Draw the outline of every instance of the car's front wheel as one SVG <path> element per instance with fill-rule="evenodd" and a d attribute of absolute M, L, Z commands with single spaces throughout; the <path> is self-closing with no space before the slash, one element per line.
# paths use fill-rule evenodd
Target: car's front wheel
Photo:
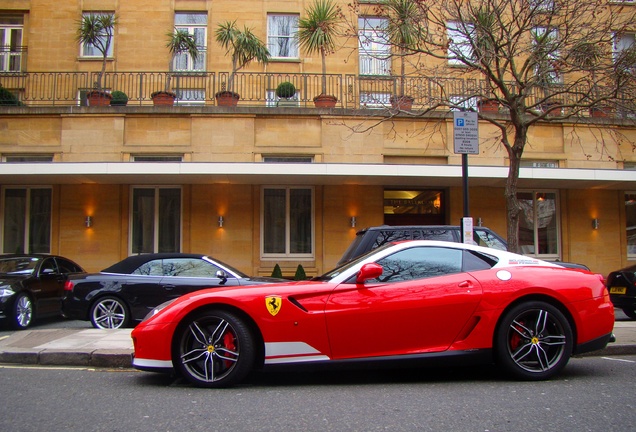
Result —
<path fill-rule="evenodd" d="M 103 297 L 96 301 L 91 308 L 90 313 L 91 322 L 94 327 L 100 329 L 115 329 L 127 327 L 129 323 L 130 319 L 127 307 L 120 298 L 112 297 Z"/>
<path fill-rule="evenodd" d="M 32 323 L 34 316 L 34 307 L 31 299 L 26 293 L 19 293 L 16 297 L 13 308 L 12 327 L 18 330 L 22 330 L 28 328 Z"/>
<path fill-rule="evenodd" d="M 243 320 L 231 313 L 223 311 L 204 311 L 186 321 L 179 327 L 175 336 L 175 344 L 173 354 L 173 362 L 177 370 L 189 381 L 195 385 L 202 387 L 215 388 L 228 387 L 242 380 L 250 371 L 254 363 L 255 350 L 254 339 L 248 327 Z"/>
<path fill-rule="evenodd" d="M 528 380 L 538 380 L 549 379 L 563 369 L 569 360 L 573 347 L 573 333 L 567 319 L 559 309 L 550 304 L 539 301 L 530 301 L 518 305 L 509 310 L 502 319 L 498 328 L 495 343 L 496 354 L 498 362 L 508 373 L 517 378 Z"/>

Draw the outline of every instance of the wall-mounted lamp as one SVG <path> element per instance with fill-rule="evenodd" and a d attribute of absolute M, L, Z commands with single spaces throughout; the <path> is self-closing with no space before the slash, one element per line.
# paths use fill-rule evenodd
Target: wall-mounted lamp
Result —
<path fill-rule="evenodd" d="M 90 228 L 91 227 L 93 223 L 93 219 L 92 216 L 86 216 L 85 221 L 85 226 L 86 228 Z"/>
<path fill-rule="evenodd" d="M 223 216 L 219 216 L 218 219 L 218 225 L 219 227 L 223 227 L 224 221 L 224 220 Z"/>
<path fill-rule="evenodd" d="M 598 218 L 594 218 L 593 220 L 592 218 L 592 228 L 595 230 L 599 229 L 600 223 Z"/>
<path fill-rule="evenodd" d="M 356 227 L 356 225 L 357 221 L 355 216 L 352 216 L 350 219 L 350 225 L 352 228 Z"/>
<path fill-rule="evenodd" d="M 483 222 L 481 217 L 478 217 L 477 220 L 477 226 L 480 227 L 482 226 Z"/>

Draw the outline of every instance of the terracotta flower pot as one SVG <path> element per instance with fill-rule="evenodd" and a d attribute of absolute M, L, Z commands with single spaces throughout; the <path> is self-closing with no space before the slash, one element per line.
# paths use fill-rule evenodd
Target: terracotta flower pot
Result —
<path fill-rule="evenodd" d="M 330 95 L 322 94 L 318 96 L 317 96 L 313 99 L 316 108 L 331 108 L 335 107 L 338 99 L 334 96 Z"/>
<path fill-rule="evenodd" d="M 94 90 L 87 93 L 87 98 L 89 106 L 109 106 L 111 101 L 112 97 L 108 92 L 96 90 Z"/>
<path fill-rule="evenodd" d="M 173 106 L 176 96 L 174 93 L 162 91 L 153 93 L 151 96 L 155 106 Z"/>
<path fill-rule="evenodd" d="M 217 106 L 236 107 L 240 98 L 240 95 L 236 93 L 228 91 L 224 91 L 216 93 L 215 97 L 217 102 Z"/>
<path fill-rule="evenodd" d="M 612 112 L 612 111 L 611 107 L 607 106 L 600 106 L 596 107 L 590 108 L 590 115 L 593 117 L 601 118 L 605 118 L 611 116 Z"/>
<path fill-rule="evenodd" d="M 412 109 L 412 105 L 414 101 L 414 98 L 409 96 L 404 95 L 400 96 L 396 95 L 390 97 L 390 102 L 393 108 L 405 111 L 409 111 Z"/>
<path fill-rule="evenodd" d="M 484 99 L 484 100 L 479 101 L 478 106 L 480 112 L 488 112 L 495 113 L 499 111 L 499 105 L 497 101 L 488 99 Z"/>

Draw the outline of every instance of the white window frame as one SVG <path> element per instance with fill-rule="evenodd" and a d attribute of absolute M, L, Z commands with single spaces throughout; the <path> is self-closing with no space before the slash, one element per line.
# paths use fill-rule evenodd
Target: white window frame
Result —
<path fill-rule="evenodd" d="M 266 91 L 265 101 L 267 107 L 275 107 L 280 106 L 279 102 L 282 101 L 284 102 L 284 106 L 289 106 L 291 107 L 296 106 L 300 106 L 300 98 L 298 90 L 296 92 L 292 97 L 288 98 L 279 98 L 276 94 L 276 89 L 270 89 Z"/>
<path fill-rule="evenodd" d="M 559 31 L 557 27 L 550 28 L 543 26 L 534 26 L 531 31 L 535 34 L 541 36 L 548 32 L 549 32 L 549 37 L 555 38 L 558 42 L 559 36 Z M 559 71 L 555 69 L 551 70 L 550 75 L 553 84 L 558 84 L 563 83 L 563 74 L 559 73 Z M 556 62 L 559 60 L 560 54 L 558 50 L 548 53 L 552 61 Z M 539 73 L 538 66 L 535 69 L 535 74 Z M 535 44 L 534 37 L 533 35 L 533 44 Z"/>
<path fill-rule="evenodd" d="M 447 22 L 446 32 L 448 40 L 448 50 L 447 54 L 449 66 L 463 66 L 466 64 L 459 59 L 461 58 L 471 59 L 474 58 L 474 53 L 471 42 L 466 33 L 474 33 L 474 25 L 470 23 L 463 23 L 454 21 Z M 461 56 L 455 56 L 454 53 L 459 53 Z"/>
<path fill-rule="evenodd" d="M 179 216 L 179 243 L 177 252 L 181 252 L 182 248 L 183 240 L 183 187 L 176 185 L 163 185 L 159 186 L 147 185 L 136 185 L 130 187 L 129 210 L 129 234 L 128 251 L 129 255 L 135 255 L 141 253 L 155 253 L 159 252 L 159 241 L 160 211 L 159 207 L 160 205 L 159 194 L 162 189 L 172 189 L 179 190 L 180 201 Z M 135 228 L 134 221 L 134 190 L 147 189 L 154 190 L 153 228 L 153 250 L 149 252 L 140 252 L 135 250 L 133 243 L 135 237 L 133 232 Z"/>
<path fill-rule="evenodd" d="M 22 59 L 23 49 L 22 44 L 24 33 L 23 17 L 12 16 L 2 18 L 5 23 L 0 23 L 0 30 L 3 35 L 0 35 L 0 47 L 3 51 L 0 51 L 0 72 L 20 72 L 22 67 Z"/>
<path fill-rule="evenodd" d="M 359 103 L 361 108 L 377 109 L 386 108 L 391 106 L 391 101 L 390 101 L 392 94 L 388 92 L 360 92 L 359 99 Z"/>
<path fill-rule="evenodd" d="M 549 261 L 560 260 L 562 247 L 561 247 L 560 210 L 560 198 L 558 190 L 545 189 L 527 190 L 524 189 L 517 192 L 518 194 L 525 193 L 531 193 L 533 197 L 533 244 L 535 252 L 522 250 L 521 253 L 524 255 L 530 256 Z M 556 239 L 555 241 L 557 252 L 548 254 L 536 253 L 536 251 L 539 245 L 539 234 L 540 224 L 538 223 L 540 215 L 538 211 L 536 211 L 541 194 L 553 194 L 555 198 L 554 206 L 555 204 L 554 215 L 555 221 Z"/>
<path fill-rule="evenodd" d="M 267 185 L 261 187 L 260 243 L 260 258 L 263 260 L 279 260 L 283 259 L 296 260 L 310 260 L 315 258 L 315 244 L 316 240 L 315 233 L 315 188 L 304 186 L 285 186 Z M 265 253 L 265 231 L 267 228 L 265 225 L 265 191 L 269 189 L 277 189 L 286 191 L 285 226 L 285 253 Z M 291 241 L 290 192 L 295 189 L 309 190 L 311 194 L 311 215 L 310 240 L 311 244 L 309 253 L 291 253 Z"/>
<path fill-rule="evenodd" d="M 80 43 L 80 58 L 87 59 L 93 59 L 102 58 L 102 54 L 94 45 L 90 44 Z M 115 38 L 114 29 L 113 30 L 112 38 L 109 45 L 107 53 L 107 58 L 112 59 L 113 55 L 115 42 Z M 83 12 L 82 14 L 83 16 L 94 15 L 108 15 L 113 16 L 115 12 L 106 12 L 92 11 L 90 12 Z"/>
<path fill-rule="evenodd" d="M 191 56 L 187 53 L 182 53 L 175 57 L 173 64 L 173 70 L 183 72 L 200 72 L 206 70 L 207 36 L 207 31 L 208 17 L 206 12 L 175 12 L 175 22 L 174 27 L 178 30 L 186 30 L 189 34 L 194 36 L 196 41 L 199 53 L 197 60 L 193 62 Z M 189 20 L 188 17 L 197 17 L 193 20 Z"/>
<path fill-rule="evenodd" d="M 298 31 L 299 14 L 268 13 L 267 18 L 267 47 L 271 55 L 271 59 L 286 60 L 292 59 L 294 60 L 299 59 L 299 47 L 296 35 Z M 278 19 L 288 20 L 289 30 L 286 34 L 279 34 L 278 31 L 281 27 L 275 23 Z M 288 55 L 280 55 L 279 44 L 279 40 L 285 40 L 289 49 Z"/>
<path fill-rule="evenodd" d="M 389 42 L 387 32 L 388 22 L 388 18 L 374 16 L 370 17 L 363 16 L 358 18 L 358 42 L 359 58 L 359 74 L 369 76 L 387 76 L 391 75 L 391 46 Z"/>

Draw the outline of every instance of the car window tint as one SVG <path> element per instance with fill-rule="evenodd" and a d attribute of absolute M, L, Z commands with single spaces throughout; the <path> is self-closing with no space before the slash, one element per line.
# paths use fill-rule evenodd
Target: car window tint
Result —
<path fill-rule="evenodd" d="M 406 281 L 458 273 L 462 271 L 462 250 L 449 248 L 431 247 L 417 247 L 403 250 L 377 261 L 377 263 L 383 267 L 383 274 L 376 280 L 379 282 L 397 282 Z"/>
<path fill-rule="evenodd" d="M 455 241 L 452 231 L 447 229 L 425 229 L 421 230 L 413 230 L 412 235 L 412 240 L 429 240 L 448 241 L 452 242 Z"/>
<path fill-rule="evenodd" d="M 463 261 L 463 271 L 476 271 L 489 269 L 493 267 L 498 261 L 495 257 L 491 256 L 484 255 L 471 251 L 465 251 Z"/>
<path fill-rule="evenodd" d="M 159 260 L 154 260 L 147 262 L 143 264 L 131 273 L 135 275 L 146 275 L 159 276 L 163 276 L 163 272 L 162 259 L 157 259 Z"/>
<path fill-rule="evenodd" d="M 500 250 L 507 250 L 506 246 L 501 240 L 494 236 L 491 232 L 483 230 L 476 229 L 473 236 L 476 243 L 481 246 L 492 248 Z"/>
<path fill-rule="evenodd" d="M 163 260 L 163 273 L 165 276 L 188 277 L 216 277 L 216 272 L 222 269 L 208 262 L 201 259 L 191 258 L 176 258 L 174 259 L 167 259 Z"/>
<path fill-rule="evenodd" d="M 53 259 L 54 258 L 46 258 L 48 259 L 44 259 L 41 265 L 40 270 L 40 274 L 53 274 L 57 272 L 57 268 Z"/>
<path fill-rule="evenodd" d="M 83 270 L 73 263 L 67 260 L 58 258 L 56 260 L 60 273 L 64 274 L 82 272 Z"/>
<path fill-rule="evenodd" d="M 411 234 L 409 230 L 381 230 L 378 234 L 373 245 L 372 250 L 387 243 L 396 241 L 409 240 L 411 239 Z"/>

